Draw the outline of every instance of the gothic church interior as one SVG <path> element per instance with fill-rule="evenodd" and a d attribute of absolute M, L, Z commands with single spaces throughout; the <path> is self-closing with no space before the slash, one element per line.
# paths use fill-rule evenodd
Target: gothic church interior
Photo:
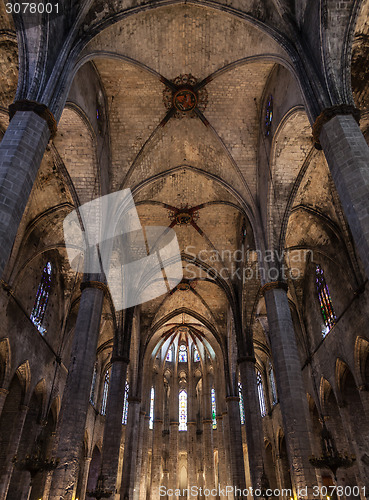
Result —
<path fill-rule="evenodd" d="M 369 493 L 369 81 L 369 0 L 63 0 L 37 3 L 32 12 L 0 0 L 0 500 L 82 500 L 96 498 L 151 500 L 181 498 L 249 498 L 365 500 Z M 117 307 L 105 273 L 74 267 L 65 244 L 64 219 L 84 205 L 123 190 L 130 190 L 142 228 L 157 226 L 172 230 L 178 244 L 182 278 L 157 296 L 122 309 Z"/>

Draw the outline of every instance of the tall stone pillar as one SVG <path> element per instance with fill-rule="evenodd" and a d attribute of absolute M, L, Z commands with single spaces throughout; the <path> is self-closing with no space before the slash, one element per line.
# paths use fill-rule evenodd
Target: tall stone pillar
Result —
<path fill-rule="evenodd" d="M 32 111 L 17 111 L 13 117 L 0 144 L 0 277 L 10 255 L 16 234 L 30 194 L 50 136 L 49 126 L 44 115 L 47 114 L 49 122 L 54 121 L 56 131 L 56 124 L 50 111 L 43 105 L 38 106 L 43 106 L 44 118 Z"/>
<path fill-rule="evenodd" d="M 91 457 L 87 457 L 84 462 L 84 467 L 82 480 L 81 489 L 81 497 L 79 500 L 85 499 L 87 488 L 88 478 L 89 474 L 89 470 L 91 461 Z"/>
<path fill-rule="evenodd" d="M 160 500 L 159 490 L 161 479 L 162 442 L 163 420 L 163 393 L 164 395 L 163 378 L 162 373 L 158 373 L 156 376 L 155 390 L 154 411 L 153 441 L 152 450 L 151 482 L 151 500 Z"/>
<path fill-rule="evenodd" d="M 147 449 L 144 444 L 147 442 L 148 437 L 147 435 L 149 430 L 145 428 L 146 422 L 148 427 L 148 422 L 146 419 L 146 413 L 141 408 L 139 420 L 140 418 L 138 437 L 138 450 L 135 477 L 134 487 L 133 500 L 139 500 L 140 496 L 140 484 L 142 475 L 146 475 L 147 473 L 146 469 L 143 468 L 144 457 L 145 451 L 147 454 Z"/>
<path fill-rule="evenodd" d="M 239 397 L 234 396 L 226 397 L 230 443 L 230 457 L 232 480 L 231 484 L 243 491 L 246 487 L 246 483 L 243 450 L 242 433 L 239 410 Z"/>
<path fill-rule="evenodd" d="M 134 496 L 135 479 L 138 448 L 138 436 L 140 417 L 141 400 L 136 397 L 129 397 L 128 402 L 129 402 L 127 424 L 125 438 L 122 475 L 120 495 L 121 500 L 132 500 Z"/>
<path fill-rule="evenodd" d="M 178 486 L 178 460 L 179 438 L 179 392 L 177 374 L 176 371 L 173 375 L 170 393 L 170 405 L 169 412 L 170 420 L 170 431 L 169 438 L 170 446 L 169 469 L 169 487 L 175 490 Z"/>
<path fill-rule="evenodd" d="M 231 485 L 232 483 L 231 460 L 230 455 L 230 439 L 229 435 L 228 416 L 228 412 L 223 412 L 221 421 L 222 427 L 222 436 L 224 453 L 225 461 L 224 467 L 225 471 L 226 483 L 224 484 Z"/>
<path fill-rule="evenodd" d="M 203 406 L 204 410 L 203 427 L 203 436 L 204 458 L 205 488 L 210 490 L 214 489 L 215 485 L 214 451 L 213 430 L 211 395 L 211 389 L 212 387 L 210 374 L 204 372 L 203 377 L 204 384 L 203 388 Z"/>
<path fill-rule="evenodd" d="M 4 388 L 0 388 L 0 415 L 1 417 L 2 410 L 7 396 L 9 391 L 8 390 Z"/>
<path fill-rule="evenodd" d="M 116 488 L 122 430 L 122 418 L 125 390 L 125 385 L 127 374 L 128 358 L 112 355 L 112 361 L 111 374 L 110 374 L 108 398 L 107 402 L 102 454 L 102 472 L 104 476 L 106 489 L 111 490 L 115 492 Z"/>
<path fill-rule="evenodd" d="M 255 364 L 256 360 L 253 356 L 249 356 L 238 359 L 242 389 L 243 399 L 246 403 L 244 406 L 246 435 L 248 452 L 251 486 L 254 488 L 260 488 L 260 483 L 263 472 L 263 467 L 264 459 L 263 454 L 264 444 L 262 424 L 258 400 Z"/>
<path fill-rule="evenodd" d="M 27 414 L 29 407 L 25 405 L 21 405 L 18 412 L 16 417 L 17 421 L 14 427 L 13 431 L 6 453 L 6 459 L 4 462 L 4 467 L 2 471 L 0 471 L 0 500 L 5 500 L 7 495 L 8 490 L 14 466 L 12 461 L 14 457 L 17 453 L 21 438 Z"/>
<path fill-rule="evenodd" d="M 367 276 L 369 278 L 369 147 L 358 125 L 359 111 L 351 106 L 347 105 L 339 105 L 324 110 L 317 119 L 313 127 L 313 135 L 316 142 L 321 144 L 345 214 L 347 219 Z"/>
<path fill-rule="evenodd" d="M 288 454 L 294 488 L 301 488 L 310 487 L 316 484 L 316 478 L 312 467 L 308 461 L 311 454 L 311 448 L 309 438 L 309 416 L 306 391 L 304 387 L 301 371 L 301 367 L 291 315 L 288 301 L 286 285 L 278 282 L 265 284 L 262 291 L 265 298 L 269 329 L 269 336 L 275 367 L 275 371 L 280 399 L 280 406 L 285 434 Z"/>
<path fill-rule="evenodd" d="M 107 402 L 102 454 L 102 473 L 105 479 L 105 485 L 106 489 L 116 492 L 122 431 L 122 417 L 125 393 L 125 387 L 127 376 L 127 369 L 129 362 L 129 357 L 134 307 L 126 310 L 124 317 L 124 322 L 123 331 L 119 331 L 115 334 L 113 351 L 111 361 L 112 364 L 109 383 L 109 389 Z"/>
<path fill-rule="evenodd" d="M 79 462 L 83 442 L 85 427 L 85 423 L 89 402 L 89 397 L 94 368 L 104 294 L 106 287 L 103 283 L 95 281 L 86 281 L 81 285 L 82 291 L 79 309 L 75 327 L 71 359 L 69 366 L 67 379 L 62 401 L 59 423 L 57 429 L 57 442 L 55 456 L 60 459 L 58 468 L 54 471 L 50 493 L 49 500 L 71 500 L 78 476 Z"/>
<path fill-rule="evenodd" d="M 187 424 L 187 453 L 188 487 L 197 486 L 196 461 L 196 419 L 195 388 L 195 379 L 192 375 L 189 379 L 187 394 L 187 413 L 188 417 Z"/>
<path fill-rule="evenodd" d="M 149 431 L 149 424 L 150 416 L 145 414 L 144 423 L 144 427 L 142 447 L 142 457 L 141 476 L 139 484 L 139 500 L 146 500 L 147 486 L 147 482 L 149 478 L 149 446 L 150 442 Z"/>
<path fill-rule="evenodd" d="M 226 465 L 227 465 L 226 453 L 224 444 L 223 427 L 223 416 L 217 416 L 217 444 L 218 452 L 219 474 L 219 484 L 221 488 L 222 488 L 230 484 L 228 478 L 227 469 Z"/>

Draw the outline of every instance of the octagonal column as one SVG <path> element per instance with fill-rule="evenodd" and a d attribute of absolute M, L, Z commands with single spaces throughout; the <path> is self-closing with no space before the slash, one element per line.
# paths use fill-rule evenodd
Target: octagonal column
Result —
<path fill-rule="evenodd" d="M 295 489 L 310 487 L 317 483 L 314 471 L 309 462 L 309 456 L 311 456 L 311 449 L 309 437 L 309 416 L 306 391 L 304 387 L 301 371 L 301 364 L 298 352 L 293 324 L 288 301 L 286 285 L 277 281 L 264 285 L 262 292 L 265 298 L 269 329 L 269 336 L 275 367 L 275 372 L 280 400 L 280 404 L 290 466 Z"/>
<path fill-rule="evenodd" d="M 96 281 L 87 281 L 81 284 L 82 291 L 76 323 L 71 356 L 65 388 L 63 394 L 60 416 L 57 429 L 56 450 L 55 457 L 59 458 L 59 465 L 54 472 L 50 492 L 49 500 L 71 500 L 72 498 L 78 476 L 80 455 L 84 436 L 86 416 L 89 404 L 89 397 L 93 375 L 103 302 L 106 284 Z"/>
<path fill-rule="evenodd" d="M 338 105 L 324 110 L 317 119 L 313 127 L 313 135 L 316 142 L 322 146 L 334 182 L 346 217 L 367 276 L 369 278 L 369 147 L 358 125 L 359 111 L 350 105 Z"/>

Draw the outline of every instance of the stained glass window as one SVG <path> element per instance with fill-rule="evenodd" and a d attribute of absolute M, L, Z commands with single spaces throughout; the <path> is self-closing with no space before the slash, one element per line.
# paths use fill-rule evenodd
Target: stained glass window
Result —
<path fill-rule="evenodd" d="M 194 362 L 199 362 L 200 360 L 200 356 L 198 351 L 196 347 L 194 349 Z"/>
<path fill-rule="evenodd" d="M 46 330 L 42 325 L 48 301 L 50 291 L 52 274 L 52 267 L 51 262 L 47 262 L 44 268 L 40 283 L 38 288 L 34 304 L 30 317 L 31 320 L 40 332 L 40 333 L 44 334 Z"/>
<path fill-rule="evenodd" d="M 271 391 L 272 401 L 272 405 L 278 404 L 276 403 L 278 402 L 277 395 L 276 386 L 274 372 L 271 362 L 269 365 L 269 376 Z"/>
<path fill-rule="evenodd" d="M 179 431 L 187 431 L 187 393 L 185 390 L 181 390 L 179 394 Z"/>
<path fill-rule="evenodd" d="M 107 370 L 105 374 L 104 381 L 103 393 L 102 398 L 101 410 L 101 414 L 104 415 L 106 414 L 106 410 L 107 402 L 109 387 L 109 371 Z"/>
<path fill-rule="evenodd" d="M 257 387 L 258 391 L 259 401 L 261 415 L 263 418 L 266 414 L 266 408 L 264 394 L 263 384 L 262 377 L 259 371 L 257 373 Z"/>
<path fill-rule="evenodd" d="M 213 429 L 216 429 L 217 427 L 216 414 L 216 403 L 215 390 L 213 387 L 211 390 L 211 401 L 212 419 L 212 423 Z"/>
<path fill-rule="evenodd" d="M 172 346 L 168 349 L 166 357 L 166 361 L 171 362 L 173 361 L 173 348 Z"/>
<path fill-rule="evenodd" d="M 187 362 L 187 347 L 183 344 L 181 344 L 179 348 L 179 362 Z"/>
<path fill-rule="evenodd" d="M 154 396 L 155 392 L 153 387 L 151 388 L 150 399 L 150 405 L 149 424 L 149 429 L 153 429 L 154 417 Z"/>
<path fill-rule="evenodd" d="M 325 325 L 325 329 L 322 333 L 324 337 L 336 323 L 336 316 L 334 312 L 333 306 L 329 290 L 324 276 L 324 271 L 318 264 L 316 267 L 316 287 L 319 300 L 320 304 L 321 311 Z"/>
<path fill-rule="evenodd" d="M 129 384 L 127 380 L 126 380 L 125 384 L 125 388 L 124 399 L 123 407 L 122 424 L 126 425 L 127 424 L 128 412 L 128 407 L 129 401 L 128 403 L 129 388 Z"/>
<path fill-rule="evenodd" d="M 267 102 L 266 106 L 265 117 L 265 135 L 268 137 L 270 135 L 273 117 L 273 99 L 272 95 L 270 95 Z"/>
<path fill-rule="evenodd" d="M 242 391 L 242 386 L 241 382 L 238 382 L 239 403 L 240 415 L 241 425 L 245 424 L 245 418 L 244 403 Z"/>
<path fill-rule="evenodd" d="M 95 390 L 96 384 L 97 370 L 97 366 L 95 363 L 93 375 L 90 392 L 90 397 L 89 399 L 91 404 L 94 405 L 95 403 Z"/>

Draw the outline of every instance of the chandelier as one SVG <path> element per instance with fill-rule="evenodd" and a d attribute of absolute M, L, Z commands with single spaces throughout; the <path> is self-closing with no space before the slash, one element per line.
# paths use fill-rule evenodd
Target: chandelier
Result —
<path fill-rule="evenodd" d="M 104 485 L 105 479 L 103 474 L 101 473 L 100 473 L 97 480 L 97 484 L 95 489 L 91 491 L 88 491 L 87 494 L 90 497 L 95 498 L 98 500 L 104 498 L 110 498 L 113 492 L 114 491 L 108 490 L 104 487 Z"/>
<path fill-rule="evenodd" d="M 320 469 L 324 469 L 326 468 L 330 469 L 333 474 L 335 481 L 337 481 L 336 473 L 339 468 L 343 468 L 346 469 L 352 467 L 356 459 L 354 456 L 348 456 L 348 454 L 343 455 L 339 453 L 335 445 L 333 438 L 327 428 L 323 420 L 323 425 L 321 434 L 322 444 L 322 455 L 318 458 L 314 456 L 309 458 L 310 463 L 316 468 Z"/>
<path fill-rule="evenodd" d="M 30 455 L 26 455 L 24 459 L 20 460 L 15 456 L 12 461 L 15 466 L 20 470 L 24 470 L 29 472 L 31 476 L 31 480 L 40 472 L 47 471 L 51 471 L 55 469 L 59 463 L 59 459 L 50 458 L 50 459 L 43 457 L 41 451 L 40 447 L 38 447 L 36 452 Z"/>

